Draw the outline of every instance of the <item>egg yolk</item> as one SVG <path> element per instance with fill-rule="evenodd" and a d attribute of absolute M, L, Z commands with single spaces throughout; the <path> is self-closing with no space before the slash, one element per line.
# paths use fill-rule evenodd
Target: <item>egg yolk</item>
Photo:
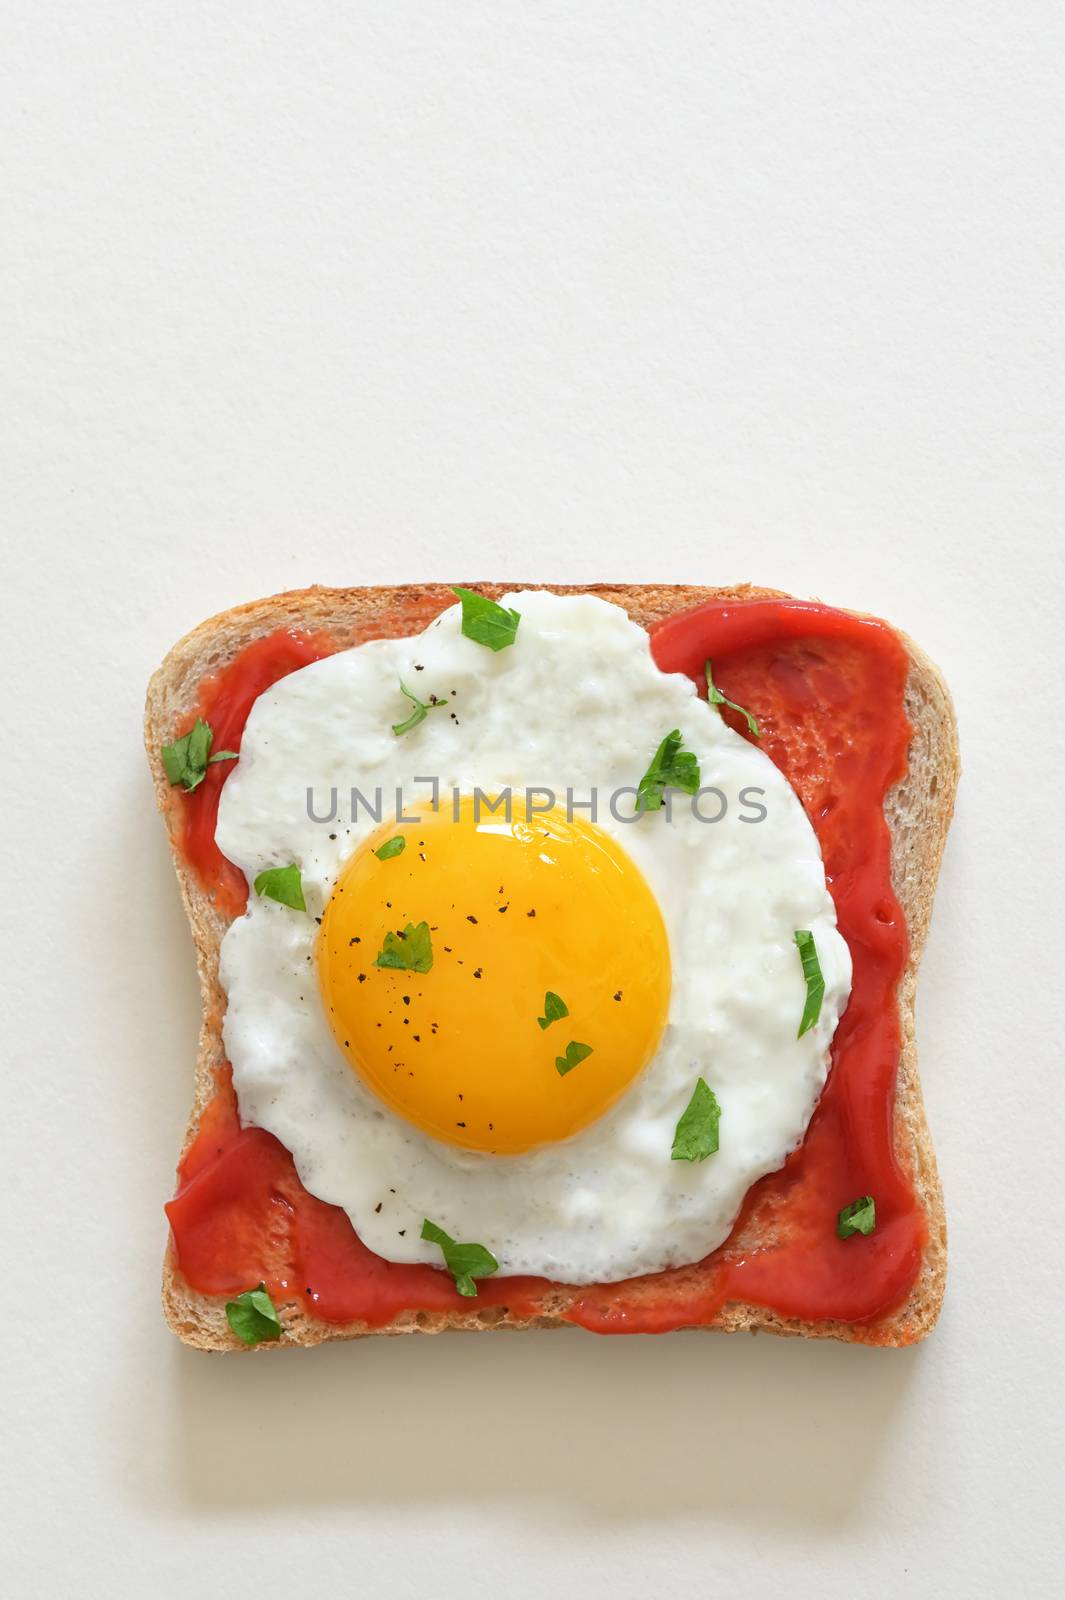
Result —
<path fill-rule="evenodd" d="M 515 796 L 510 819 L 469 797 L 409 825 L 386 824 L 365 840 L 342 871 L 322 920 L 316 958 L 327 1015 L 338 1044 L 361 1081 L 395 1112 L 433 1137 L 470 1150 L 510 1154 L 567 1138 L 599 1118 L 623 1093 L 653 1056 L 665 1022 L 671 984 L 668 942 L 659 908 L 645 880 L 623 849 L 596 825 L 555 810 L 529 815 Z"/>

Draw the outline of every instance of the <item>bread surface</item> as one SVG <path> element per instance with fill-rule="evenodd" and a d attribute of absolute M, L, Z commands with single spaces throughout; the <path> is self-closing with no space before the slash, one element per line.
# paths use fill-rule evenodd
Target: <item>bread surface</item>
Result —
<path fill-rule="evenodd" d="M 740 1302 L 726 1303 L 711 1326 L 721 1331 L 757 1331 L 885 1345 L 908 1345 L 926 1336 L 937 1319 L 945 1286 L 947 1243 L 941 1187 L 922 1101 L 917 1064 L 914 1009 L 917 973 L 929 925 L 937 873 L 953 809 L 959 766 L 955 718 L 947 687 L 932 661 L 902 634 L 911 661 L 904 701 L 913 730 L 907 776 L 888 794 L 884 809 L 892 837 L 892 877 L 909 928 L 909 960 L 897 993 L 902 1038 L 894 1114 L 895 1147 L 927 1216 L 927 1240 L 919 1273 L 907 1301 L 887 1318 L 869 1324 L 785 1318 L 765 1308 Z M 340 646 L 416 633 L 454 597 L 445 585 L 338 589 L 314 588 L 280 594 L 232 609 L 206 621 L 174 646 L 149 682 L 144 734 L 159 808 L 166 822 L 182 896 L 194 939 L 202 1001 L 202 1016 L 192 1106 L 182 1154 L 195 1136 L 201 1112 L 214 1091 L 214 1069 L 223 1062 L 222 1025 L 226 1002 L 218 977 L 219 948 L 230 920 L 219 913 L 197 882 L 177 846 L 180 812 L 179 792 L 167 783 L 159 752 L 195 707 L 203 680 L 226 666 L 250 641 L 284 627 L 326 631 Z M 318 1319 L 296 1300 L 278 1303 L 284 1337 L 255 1347 L 259 1351 L 380 1333 L 562 1326 L 571 1291 L 559 1287 L 545 1302 L 544 1315 L 523 1320 L 496 1306 L 451 1313 L 406 1312 L 380 1330 L 359 1322 L 339 1326 Z M 779 591 L 747 585 L 725 588 L 663 585 L 546 586 L 561 594 L 591 593 L 622 607 L 634 621 L 648 628 L 676 612 L 709 601 L 787 598 Z M 170 1238 L 163 1266 L 163 1305 L 170 1327 L 186 1344 L 205 1350 L 245 1349 L 228 1328 L 224 1297 L 200 1294 L 183 1279 Z M 468 586 L 495 598 L 508 591 L 545 585 L 472 583 Z M 755 1248 L 754 1236 L 739 1243 Z"/>

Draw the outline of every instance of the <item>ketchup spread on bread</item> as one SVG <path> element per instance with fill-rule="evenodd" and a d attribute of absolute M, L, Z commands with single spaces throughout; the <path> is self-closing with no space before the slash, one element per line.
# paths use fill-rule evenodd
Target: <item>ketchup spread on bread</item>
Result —
<path fill-rule="evenodd" d="M 701 685 L 709 658 L 717 688 L 758 717 L 761 747 L 792 783 L 818 836 L 839 925 L 854 960 L 851 997 L 833 1040 L 831 1071 L 802 1143 L 781 1169 L 751 1187 L 733 1235 L 703 1262 L 621 1283 L 572 1289 L 531 1278 L 488 1278 L 479 1283 L 476 1303 L 459 1296 L 449 1275 L 422 1264 L 389 1264 L 361 1244 L 346 1214 L 304 1191 L 287 1150 L 264 1130 L 241 1126 L 227 1068 L 180 1164 L 178 1193 L 167 1208 L 181 1271 L 203 1293 L 234 1294 L 263 1281 L 277 1300 L 296 1299 L 326 1321 L 384 1326 L 402 1313 L 467 1311 L 505 1305 L 517 1317 L 536 1317 L 550 1293 L 553 1311 L 597 1332 L 658 1332 L 711 1322 L 728 1301 L 753 1302 L 788 1317 L 874 1324 L 904 1301 L 919 1272 L 927 1222 L 893 1142 L 893 1107 L 901 1044 L 895 993 L 907 960 L 907 928 L 891 882 L 891 840 L 883 809 L 886 792 L 906 774 L 910 729 L 903 706 L 909 657 L 897 635 L 881 622 L 794 599 L 705 604 L 668 619 L 652 632 L 652 655 L 665 672 L 685 672 Z M 327 637 L 282 632 L 257 641 L 203 686 L 197 712 L 212 724 L 217 746 L 236 750 L 253 700 L 278 678 L 338 648 Z M 240 915 L 248 895 L 243 875 L 221 856 L 213 837 L 219 797 L 228 768 L 219 764 L 184 803 L 180 844 L 198 879 L 226 915 Z M 877 1227 L 867 1239 L 839 1240 L 835 1224 L 840 1208 L 862 1193 L 875 1195 Z M 736 732 L 749 736 L 743 718 L 723 708 Z M 758 1247 L 735 1244 L 739 1230 Z"/>
<path fill-rule="evenodd" d="M 176 732 L 183 735 L 199 716 L 211 725 L 214 748 L 238 751 L 246 722 L 255 699 L 279 679 L 333 652 L 339 647 L 326 635 L 279 631 L 249 643 L 226 668 L 202 681 L 197 705 Z M 181 809 L 178 845 L 201 886 L 210 894 L 217 909 L 230 919 L 241 915 L 247 906 L 248 886 L 243 873 L 223 856 L 214 838 L 220 795 L 230 764 L 208 765 L 204 779 L 193 792 L 176 796 Z"/>

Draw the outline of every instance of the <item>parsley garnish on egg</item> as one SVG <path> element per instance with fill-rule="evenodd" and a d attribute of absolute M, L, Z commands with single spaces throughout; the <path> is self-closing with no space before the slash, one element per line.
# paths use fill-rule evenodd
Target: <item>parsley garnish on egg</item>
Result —
<path fill-rule="evenodd" d="M 806 1000 L 797 1037 L 801 1039 L 807 1031 L 815 1025 L 819 1018 L 826 988 L 813 935 L 809 930 L 797 930 L 793 936 L 800 954 L 807 991 Z"/>
<path fill-rule="evenodd" d="M 392 725 L 392 732 L 398 736 L 405 734 L 421 724 L 431 710 L 443 708 L 448 703 L 444 700 L 433 697 L 427 702 L 423 702 L 406 687 L 402 680 L 399 680 L 399 687 L 404 696 L 411 702 L 412 710 L 405 720 Z"/>
<path fill-rule="evenodd" d="M 427 922 L 423 921 L 416 925 L 408 923 L 403 931 L 386 933 L 382 947 L 373 964 L 378 968 L 428 973 L 434 964 L 430 930 Z"/>
<path fill-rule="evenodd" d="M 571 1041 L 567 1045 L 565 1055 L 556 1057 L 555 1066 L 560 1076 L 565 1076 L 584 1060 L 593 1053 L 592 1046 L 576 1041 Z"/>
<path fill-rule="evenodd" d="M 513 644 L 520 621 L 520 614 L 470 590 L 454 585 L 453 590 L 461 602 L 462 610 L 461 632 L 467 637 L 497 652 Z"/>
<path fill-rule="evenodd" d="M 458 1293 L 466 1297 L 477 1297 L 476 1279 L 493 1275 L 498 1269 L 499 1263 L 487 1248 L 480 1244 L 457 1242 L 441 1228 L 426 1218 L 421 1229 L 421 1239 L 440 1245 L 443 1254 L 446 1267 L 453 1277 Z"/>
<path fill-rule="evenodd" d="M 561 997 L 548 990 L 545 995 L 544 1006 L 544 1014 L 536 1019 L 541 1030 L 545 1030 L 554 1022 L 568 1016 L 570 1011 Z"/>
<path fill-rule="evenodd" d="M 386 861 L 394 858 L 402 853 L 406 846 L 406 839 L 401 835 L 397 835 L 384 842 L 375 853 L 376 857 L 379 861 Z"/>
<path fill-rule="evenodd" d="M 256 894 L 297 910 L 305 912 L 307 908 L 303 893 L 300 867 L 292 865 L 267 869 L 257 875 L 253 883 Z"/>
<path fill-rule="evenodd" d="M 671 1160 L 702 1161 L 719 1149 L 719 1126 L 721 1109 L 714 1093 L 700 1075 L 687 1107 L 677 1123 L 671 1154 Z"/>
<path fill-rule="evenodd" d="M 662 808 L 664 791 L 668 788 L 678 789 L 689 794 L 696 794 L 700 785 L 700 771 L 697 757 L 691 752 L 683 750 L 683 738 L 679 730 L 673 729 L 663 740 L 639 783 L 636 802 L 638 812 Z"/>

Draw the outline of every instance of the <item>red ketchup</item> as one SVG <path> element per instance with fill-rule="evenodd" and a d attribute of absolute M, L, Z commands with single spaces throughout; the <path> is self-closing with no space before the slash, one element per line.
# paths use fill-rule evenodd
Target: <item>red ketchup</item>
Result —
<path fill-rule="evenodd" d="M 198 702 L 176 734 L 184 734 L 200 716 L 211 725 L 213 749 L 238 751 L 250 709 L 258 696 L 284 676 L 334 652 L 338 648 L 326 635 L 279 631 L 250 643 L 227 668 L 203 681 Z M 246 908 L 248 889 L 243 873 L 223 856 L 214 840 L 221 789 L 234 764 L 221 762 L 208 765 L 205 778 L 192 792 L 178 796 L 183 805 L 178 844 L 202 888 L 210 893 L 217 909 L 231 919 L 241 915 Z"/>
<path fill-rule="evenodd" d="M 399 1314 L 506 1306 L 516 1317 L 536 1316 L 550 1294 L 553 1311 L 600 1333 L 657 1332 L 710 1323 L 729 1300 L 754 1302 L 788 1317 L 873 1324 L 903 1302 L 919 1270 L 925 1235 L 924 1215 L 893 1145 L 893 1111 L 900 1038 L 895 996 L 908 954 L 905 922 L 891 885 L 889 832 L 883 814 L 884 795 L 905 774 L 910 730 L 902 704 L 909 658 L 888 625 L 803 601 L 757 600 L 703 605 L 669 619 L 652 632 L 652 654 L 662 670 L 687 673 L 702 686 L 708 658 L 717 688 L 758 717 L 762 747 L 796 789 L 820 841 L 829 888 L 854 962 L 851 998 L 833 1041 L 831 1071 L 803 1142 L 781 1169 L 751 1187 L 731 1238 L 699 1264 L 612 1284 L 573 1289 L 532 1278 L 481 1279 L 476 1302 L 459 1297 L 446 1273 L 429 1266 L 391 1264 L 364 1247 L 343 1211 L 313 1198 L 300 1184 L 288 1151 L 265 1131 L 241 1125 L 227 1067 L 179 1169 L 179 1191 L 167 1208 L 180 1268 L 191 1285 L 204 1293 L 234 1294 L 263 1281 L 278 1300 L 299 1300 L 326 1321 L 384 1326 Z M 213 724 L 216 748 L 237 748 L 251 703 L 271 682 L 335 648 L 327 638 L 280 633 L 255 642 L 203 689 L 199 711 Z M 185 801 L 181 845 L 198 876 L 227 915 L 239 914 L 247 900 L 243 878 L 213 843 L 218 796 L 228 768 L 220 763 Z M 835 1223 L 841 1207 L 868 1192 L 876 1198 L 875 1234 L 839 1241 Z M 735 1241 L 748 1221 L 757 1228 L 758 1250 L 743 1250 Z M 726 709 L 729 724 L 747 738 L 746 722 Z"/>

